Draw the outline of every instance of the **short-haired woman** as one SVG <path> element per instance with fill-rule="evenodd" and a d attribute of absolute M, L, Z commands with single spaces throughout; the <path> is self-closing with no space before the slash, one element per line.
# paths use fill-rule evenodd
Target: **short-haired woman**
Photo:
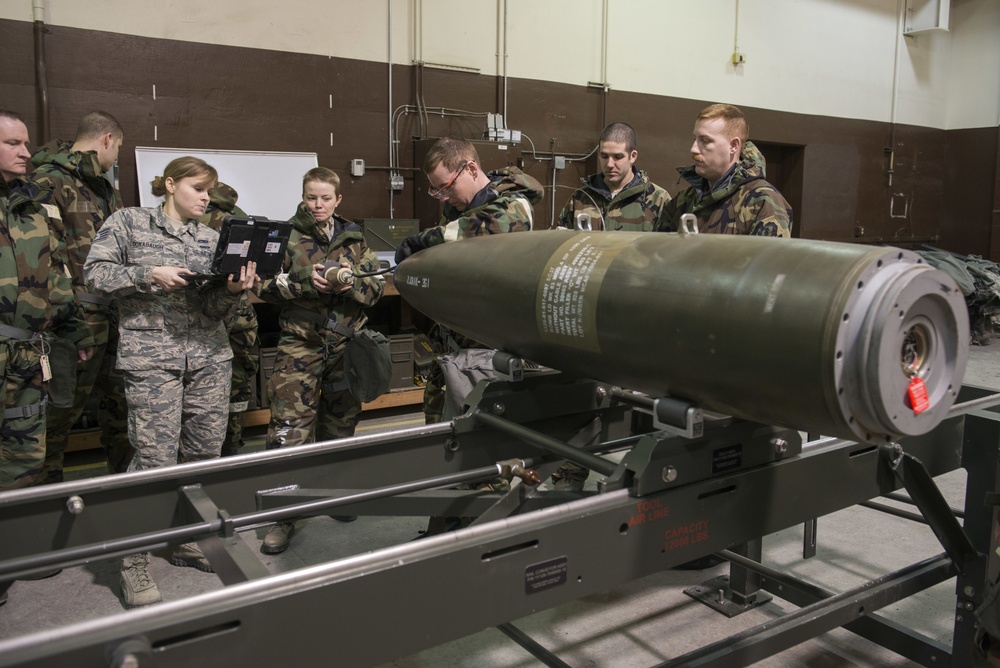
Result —
<path fill-rule="evenodd" d="M 267 437 L 267 449 L 278 448 L 353 436 L 361 411 L 361 403 L 347 390 L 343 359 L 348 341 L 367 319 L 362 309 L 374 304 L 383 294 L 383 282 L 380 276 L 359 276 L 379 271 L 378 257 L 365 243 L 362 227 L 334 213 L 342 199 L 339 177 L 332 169 L 317 167 L 307 172 L 303 179 L 303 201 L 290 221 L 293 225 L 282 272 L 273 278 L 264 280 L 254 289 L 261 299 L 283 305 L 279 321 L 281 331 L 273 371 L 267 386 L 271 415 Z M 273 554 L 284 552 L 295 527 L 292 522 L 281 522 L 270 529 L 261 546 L 262 553 Z M 340 267 L 350 270 L 348 283 L 339 282 L 334 275 Z"/>

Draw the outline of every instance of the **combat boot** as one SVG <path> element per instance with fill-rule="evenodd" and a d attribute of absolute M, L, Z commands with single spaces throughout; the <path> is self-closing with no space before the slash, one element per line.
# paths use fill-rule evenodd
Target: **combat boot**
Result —
<path fill-rule="evenodd" d="M 214 573 L 214 569 L 200 548 L 196 543 L 187 543 L 180 546 L 176 549 L 171 557 L 171 563 L 176 566 L 183 567 L 192 567 L 205 572 Z"/>
<path fill-rule="evenodd" d="M 272 526 L 268 531 L 264 538 L 260 549 L 263 554 L 278 554 L 284 552 L 288 547 L 295 528 L 294 522 L 279 522 Z"/>
<path fill-rule="evenodd" d="M 130 608 L 138 607 L 160 602 L 162 598 L 156 584 L 152 579 L 148 571 L 149 553 L 139 553 L 123 557 L 121 569 L 121 589 L 125 607 Z"/>

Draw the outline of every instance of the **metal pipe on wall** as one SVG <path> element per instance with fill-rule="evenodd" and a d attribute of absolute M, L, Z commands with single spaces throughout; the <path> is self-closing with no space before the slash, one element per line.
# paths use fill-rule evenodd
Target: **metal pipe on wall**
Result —
<path fill-rule="evenodd" d="M 413 57 L 415 90 L 414 95 L 418 113 L 418 136 L 422 138 L 426 137 L 426 129 L 429 122 L 424 112 L 423 105 L 423 83 L 422 20 L 423 16 L 422 7 L 422 0 L 414 0 L 413 5 Z"/>
<path fill-rule="evenodd" d="M 609 0 L 604 0 L 603 5 L 602 36 L 602 115 L 601 123 L 602 129 L 607 125 L 607 105 L 609 88 L 608 79 L 608 41 L 609 27 L 608 23 L 609 19 Z"/>
<path fill-rule="evenodd" d="M 739 45 L 739 0 L 735 0 L 734 21 L 734 42 L 733 53 L 736 54 L 740 52 Z"/>
<path fill-rule="evenodd" d="M 392 104 L 393 100 L 393 79 L 392 75 L 393 63 L 393 59 L 392 42 L 393 38 L 392 5 L 392 0 L 387 0 L 387 8 L 388 12 L 387 41 L 388 79 L 388 103 L 387 110 L 388 146 L 390 171 L 389 175 L 390 181 L 395 173 L 392 169 L 395 165 L 393 149 L 393 133 L 392 124 L 393 108 Z M 390 182 L 389 194 L 389 217 L 391 220 L 394 216 L 394 192 Z"/>
<path fill-rule="evenodd" d="M 553 153 L 552 164 L 552 195 L 550 205 L 551 209 L 549 223 L 549 229 L 556 227 L 556 209 L 555 196 L 557 185 L 558 172 Z"/>
<path fill-rule="evenodd" d="M 504 122 L 508 123 L 508 111 L 507 107 L 508 97 L 508 82 L 507 71 L 508 49 L 508 9 L 507 0 L 503 0 L 503 63 L 502 68 L 503 76 L 503 114 Z"/>
<path fill-rule="evenodd" d="M 507 0 L 497 0 L 495 60 L 496 75 L 499 79 L 499 92 L 500 99 L 497 104 L 496 111 L 502 115 L 505 123 L 507 122 L 507 30 L 508 26 L 507 15 Z"/>
<path fill-rule="evenodd" d="M 44 48 L 44 36 L 45 30 L 44 15 L 45 5 L 44 0 L 32 0 L 34 47 L 36 98 L 36 109 L 38 121 L 38 127 L 37 140 L 39 144 L 47 142 L 50 138 L 50 121 L 48 99 L 47 74 L 46 70 Z"/>
<path fill-rule="evenodd" d="M 897 104 L 900 55 L 901 46 L 905 22 L 906 4 L 905 0 L 897 0 L 897 7 L 896 45 L 895 43 L 891 100 L 889 142 L 888 150 L 889 163 L 887 167 L 888 187 L 892 188 L 893 182 L 895 146 L 896 108 Z M 890 196 L 890 206 L 892 201 Z"/>
<path fill-rule="evenodd" d="M 603 13 L 602 22 L 602 42 L 601 46 L 602 52 L 602 83 L 607 87 L 607 76 L 608 44 L 608 19 L 609 15 L 608 6 L 608 0 L 603 0 L 603 5 L 602 9 Z"/>

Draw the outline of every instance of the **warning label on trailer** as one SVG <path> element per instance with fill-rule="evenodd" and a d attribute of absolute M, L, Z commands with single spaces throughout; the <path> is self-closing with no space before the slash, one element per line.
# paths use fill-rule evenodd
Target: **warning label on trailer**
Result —
<path fill-rule="evenodd" d="M 719 448 L 713 451 L 712 456 L 712 472 L 715 474 L 738 469 L 742 466 L 742 444 L 735 444 L 733 445 Z"/>
<path fill-rule="evenodd" d="M 525 572 L 525 594 L 531 594 L 546 590 L 566 583 L 568 570 L 568 558 L 563 556 L 558 558 L 527 566 Z"/>

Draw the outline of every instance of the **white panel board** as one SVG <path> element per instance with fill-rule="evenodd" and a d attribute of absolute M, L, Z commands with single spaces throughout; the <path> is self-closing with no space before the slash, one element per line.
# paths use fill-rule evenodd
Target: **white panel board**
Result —
<path fill-rule="evenodd" d="M 239 151 L 150 147 L 136 147 L 135 151 L 141 207 L 156 206 L 162 199 L 153 196 L 150 190 L 150 182 L 162 173 L 167 164 L 175 158 L 193 155 L 204 160 L 218 171 L 220 179 L 238 191 L 238 206 L 248 214 L 286 221 L 294 214 L 302 196 L 302 177 L 308 170 L 318 166 L 317 153 L 307 153 Z"/>

